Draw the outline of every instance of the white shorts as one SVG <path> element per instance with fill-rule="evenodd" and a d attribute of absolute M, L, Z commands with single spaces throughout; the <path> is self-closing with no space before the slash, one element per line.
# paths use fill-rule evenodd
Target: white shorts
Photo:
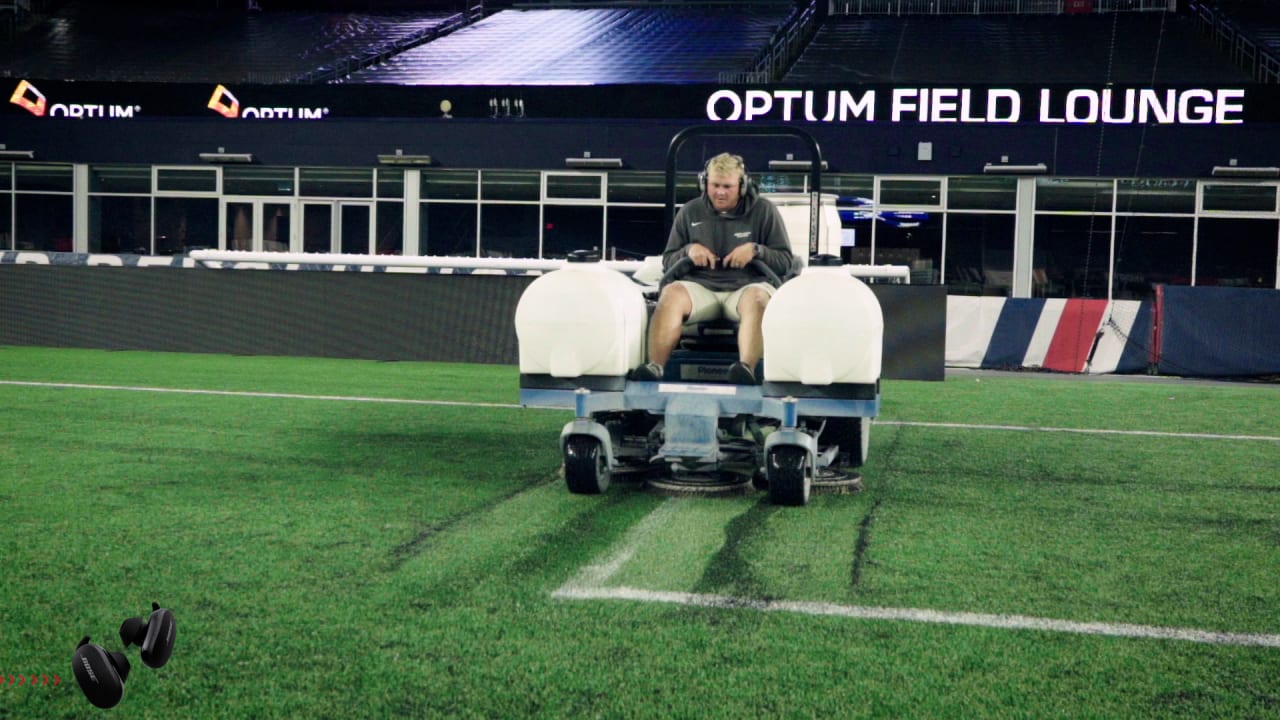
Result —
<path fill-rule="evenodd" d="M 737 323 L 741 319 L 737 308 L 742 295 L 747 288 L 759 287 L 771 298 L 776 288 L 765 282 L 753 283 L 732 291 L 713 291 L 700 284 L 690 281 L 679 280 L 674 281 L 685 288 L 692 300 L 692 311 L 686 322 L 703 322 L 718 319 L 722 317 Z"/>

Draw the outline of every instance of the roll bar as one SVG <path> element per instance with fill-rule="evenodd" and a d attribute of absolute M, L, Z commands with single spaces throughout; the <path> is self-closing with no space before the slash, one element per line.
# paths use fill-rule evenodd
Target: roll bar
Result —
<path fill-rule="evenodd" d="M 668 236 L 674 221 L 676 198 L 676 162 L 679 151 L 687 140 L 708 136 L 793 137 L 805 144 L 811 156 L 811 164 L 809 172 L 810 204 L 810 229 L 809 246 L 811 255 L 817 253 L 819 222 L 822 154 L 816 140 L 807 132 L 795 127 L 782 126 L 765 128 L 735 125 L 690 126 L 678 132 L 670 142 L 665 159 L 665 189 L 666 199 L 664 223 L 664 231 Z"/>

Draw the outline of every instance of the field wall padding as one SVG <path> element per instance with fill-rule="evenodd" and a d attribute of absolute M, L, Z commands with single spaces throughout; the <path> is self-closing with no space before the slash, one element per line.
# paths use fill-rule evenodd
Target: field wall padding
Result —
<path fill-rule="evenodd" d="M 1280 375 L 1280 290 L 1250 288 L 1165 286 L 1160 291 L 1159 372 L 1163 374 L 1222 377 Z"/>
<path fill-rule="evenodd" d="M 414 361 L 515 364 L 519 356 L 513 321 L 516 302 L 534 276 L 510 275 L 282 270 L 240 270 L 168 267 L 98 267 L 79 265 L 0 264 L 0 345 Z M 883 378 L 943 380 L 947 301 L 944 286 L 872 285 L 885 315 Z"/>

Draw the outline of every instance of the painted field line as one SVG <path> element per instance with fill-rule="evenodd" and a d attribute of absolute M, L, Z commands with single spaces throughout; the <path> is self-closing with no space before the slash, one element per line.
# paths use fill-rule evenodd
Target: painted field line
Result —
<path fill-rule="evenodd" d="M 524 407 L 518 404 L 484 403 L 464 401 L 453 401 L 351 396 L 316 395 L 246 391 L 222 391 L 216 390 L 130 386 L 45 382 L 0 380 L 1 385 L 137 392 L 264 398 L 394 404 L 512 409 L 519 409 Z"/>
<path fill-rule="evenodd" d="M 108 385 L 76 383 L 0 380 L 0 385 L 116 391 L 264 398 L 435 406 L 467 407 L 497 409 L 526 409 L 524 405 L 513 403 L 492 403 L 357 396 L 319 395 L 247 391 L 226 391 L 198 389 Z M 1066 428 L 1054 427 L 886 420 L 876 419 L 874 424 L 888 426 L 1024 432 L 1048 432 L 1096 435 L 1141 436 L 1192 439 L 1280 442 L 1280 436 L 1176 432 L 1145 430 L 1126 430 L 1099 428 Z M 527 409 L 568 411 L 564 408 L 531 407 Z"/>
<path fill-rule="evenodd" d="M 732 610 L 740 609 L 867 620 L 879 620 L 969 626 L 1013 630 L 1031 630 L 1142 639 L 1177 640 L 1222 645 L 1280 647 L 1280 634 L 1230 633 L 1195 629 L 1119 623 L 1085 622 L 1027 616 L 938 611 L 926 609 L 855 606 L 821 602 L 766 600 L 722 595 L 653 590 L 621 586 L 608 588 L 604 585 L 667 523 L 679 507 L 680 499 L 670 498 L 629 529 L 600 559 L 585 566 L 571 579 L 551 594 L 553 598 L 567 600 L 617 600 L 672 604 Z"/>
<path fill-rule="evenodd" d="M 1176 432 L 1164 431 L 1108 429 L 1096 428 L 1075 428 L 982 424 L 881 420 L 876 419 L 873 423 L 877 425 L 893 426 L 1003 431 L 1065 433 L 1100 435 L 1141 436 L 1193 439 L 1262 441 L 1280 442 L 1280 436 Z"/>
<path fill-rule="evenodd" d="M 935 611 L 929 609 L 852 606 L 818 602 L 775 601 L 709 594 L 661 591 L 627 587 L 590 587 L 566 585 L 552 593 L 554 598 L 580 600 L 623 600 L 736 610 L 741 609 L 857 619 L 911 622 L 968 626 L 1013 630 L 1032 630 L 1141 639 L 1176 640 L 1219 645 L 1258 646 L 1280 648 L 1280 634 L 1229 633 L 1186 628 L 1094 622 L 1084 622 L 1024 616 Z"/>

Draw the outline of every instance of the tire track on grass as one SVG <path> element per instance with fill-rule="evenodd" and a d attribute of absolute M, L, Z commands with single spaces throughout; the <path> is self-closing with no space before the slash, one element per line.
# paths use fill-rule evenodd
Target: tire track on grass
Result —
<path fill-rule="evenodd" d="M 496 508 L 530 491 L 557 481 L 554 475 L 548 477 L 528 482 L 478 505 L 438 522 L 421 527 L 410 540 L 398 545 L 389 552 L 390 558 L 386 569 L 389 573 L 398 571 L 407 563 L 421 554 L 428 543 L 439 534 L 450 530 L 472 519 L 492 511 Z"/>
<path fill-rule="evenodd" d="M 880 507 L 883 502 L 883 498 L 877 498 L 859 524 L 859 530 L 855 544 L 851 575 L 851 587 L 856 588 L 860 585 L 864 568 L 870 562 L 867 558 L 871 534 L 871 528 Z"/>
<path fill-rule="evenodd" d="M 764 593 L 763 583 L 756 577 L 750 561 L 741 554 L 743 546 L 760 532 L 765 522 L 779 507 L 762 498 L 747 510 L 730 521 L 725 528 L 725 541 L 708 563 L 701 578 L 694 586 L 694 593 L 729 591 L 734 595 L 768 598 Z"/>

